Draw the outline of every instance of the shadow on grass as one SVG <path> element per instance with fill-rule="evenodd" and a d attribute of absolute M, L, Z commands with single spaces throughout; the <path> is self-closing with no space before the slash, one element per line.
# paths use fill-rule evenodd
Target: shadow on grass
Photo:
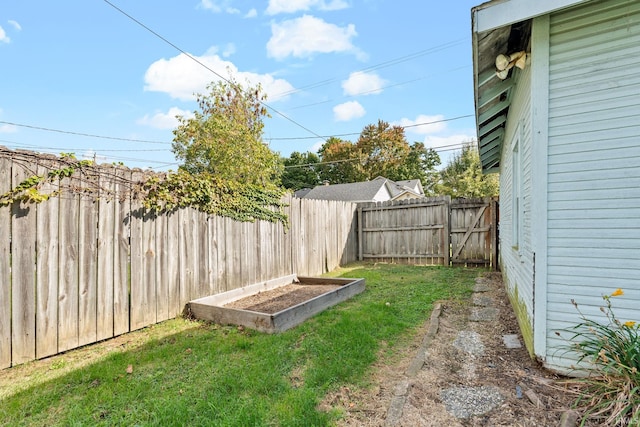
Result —
<path fill-rule="evenodd" d="M 279 425 L 284 426 L 323 426 L 332 424 L 340 415 L 337 410 L 329 413 L 318 410 L 318 405 L 327 392 L 347 384 L 365 384 L 370 367 L 376 360 L 382 341 L 401 352 L 401 346 L 394 347 L 426 320 L 435 301 L 468 297 L 478 271 L 453 268 L 388 265 L 358 265 L 332 273 L 333 277 L 365 277 L 366 292 L 321 313 L 285 333 L 269 335 L 242 328 L 195 322 L 193 328 L 151 341 L 134 349 L 113 354 L 97 362 L 11 396 L 0 402 L 0 420 L 5 425 L 188 425 L 245 426 Z"/>

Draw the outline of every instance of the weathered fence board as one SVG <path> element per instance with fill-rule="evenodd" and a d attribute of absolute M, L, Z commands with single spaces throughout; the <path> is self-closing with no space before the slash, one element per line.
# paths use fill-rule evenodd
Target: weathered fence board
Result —
<path fill-rule="evenodd" d="M 60 194 L 60 213 L 61 211 L 59 226 L 59 283 L 58 296 L 59 300 L 58 311 L 58 351 L 62 352 L 79 346 L 78 333 L 79 321 L 78 317 L 79 307 L 79 218 L 79 194 L 74 190 L 80 183 L 76 177 L 61 179 L 60 186 L 66 188 Z"/>
<path fill-rule="evenodd" d="M 116 336 L 130 331 L 129 274 L 131 270 L 131 259 L 130 232 L 131 216 L 130 183 L 132 179 L 132 174 L 130 170 L 118 167 L 115 172 L 115 177 L 114 212 L 114 242 L 113 291 L 113 335 Z"/>
<path fill-rule="evenodd" d="M 228 290 L 226 262 L 227 255 L 226 250 L 226 223 L 225 218 L 215 217 L 215 225 L 214 242 L 213 246 L 216 250 L 216 262 L 217 268 L 216 283 L 214 287 L 214 293 L 224 292 Z"/>
<path fill-rule="evenodd" d="M 112 337 L 114 333 L 114 283 L 115 273 L 114 269 L 115 257 L 115 245 L 118 240 L 114 239 L 116 225 L 115 220 L 115 212 L 117 204 L 114 200 L 115 188 L 115 167 L 104 166 L 99 177 L 99 186 L 101 190 L 97 208 L 98 212 L 97 245 L 97 253 L 96 300 L 96 339 L 101 340 Z"/>
<path fill-rule="evenodd" d="M 197 269 L 196 284 L 196 295 L 210 294 L 209 277 L 208 235 L 209 222 L 207 214 L 193 210 L 195 217 L 197 233 L 196 236 L 197 252 L 196 265 Z"/>
<path fill-rule="evenodd" d="M 11 366 L 12 355 L 11 332 L 11 288 L 12 286 L 10 273 L 11 217 L 11 205 L 0 206 L 0 369 Z M 11 189 L 12 162 L 10 157 L 0 156 L 0 194 L 4 194 Z"/>
<path fill-rule="evenodd" d="M 166 216 L 167 222 L 167 231 L 166 250 L 164 251 L 165 257 L 163 276 L 168 287 L 167 297 L 168 299 L 168 318 L 173 318 L 181 314 L 184 306 L 180 301 L 180 282 L 179 261 L 178 257 L 179 251 L 179 243 L 180 229 L 179 216 L 174 212 Z"/>
<path fill-rule="evenodd" d="M 13 204 L 11 228 L 12 235 L 11 248 L 11 275 L 12 285 L 11 294 L 12 306 L 18 308 L 12 312 L 12 359 L 18 363 L 26 362 L 35 358 L 36 348 L 35 328 L 36 324 L 36 308 L 33 303 L 35 299 L 35 275 L 36 253 L 35 249 L 36 223 L 35 206 L 21 202 Z M 25 179 L 36 174 L 36 164 L 19 163 L 13 162 L 11 185 L 16 186 Z"/>
<path fill-rule="evenodd" d="M 58 282 L 59 274 L 57 262 L 50 262 L 58 259 L 59 198 L 55 195 L 59 188 L 58 181 L 42 186 L 41 192 L 52 195 L 48 202 L 37 206 L 36 245 L 37 258 L 36 269 L 36 297 L 37 301 L 36 314 L 36 358 L 41 358 L 56 354 L 58 350 L 57 334 L 58 320 Z M 47 174 L 51 167 L 55 167 L 55 162 L 42 159 L 38 166 L 37 175 Z"/>
<path fill-rule="evenodd" d="M 405 262 L 415 264 L 440 264 L 447 265 L 451 263 L 471 265 L 489 265 L 496 260 L 495 224 L 493 210 L 494 203 L 487 199 L 456 199 L 452 201 L 448 196 L 428 199 L 415 199 L 396 202 L 386 202 L 359 204 L 358 211 L 359 259 L 396 262 Z"/>
<path fill-rule="evenodd" d="M 451 243 L 452 263 L 465 264 L 489 265 L 492 260 L 492 235 L 495 228 L 492 224 L 492 213 L 493 205 L 489 199 L 456 199 L 451 201 Z"/>
<path fill-rule="evenodd" d="M 169 319 L 169 289 L 170 285 L 168 279 L 167 263 L 169 262 L 168 247 L 168 216 L 162 214 L 156 216 L 155 220 L 156 248 L 155 252 L 156 258 L 155 270 L 156 292 L 155 304 L 156 322 L 160 322 Z"/>
<path fill-rule="evenodd" d="M 78 345 L 84 345 L 97 341 L 97 261 L 97 236 L 98 210 L 94 199 L 86 195 L 79 195 L 79 251 L 78 255 L 79 279 L 79 291 L 78 336 Z"/>

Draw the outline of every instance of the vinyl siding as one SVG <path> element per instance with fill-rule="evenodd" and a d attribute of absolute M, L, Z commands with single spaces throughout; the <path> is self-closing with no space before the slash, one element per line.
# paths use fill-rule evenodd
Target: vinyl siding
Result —
<path fill-rule="evenodd" d="M 385 201 L 390 200 L 392 196 L 388 189 L 387 189 L 386 185 L 383 185 L 374 196 L 372 201 L 374 202 Z"/>
<path fill-rule="evenodd" d="M 555 335 L 556 331 L 576 324 L 580 319 L 570 300 L 575 299 L 585 316 L 602 316 L 598 308 L 603 304 L 602 296 L 620 287 L 625 290 L 625 296 L 612 300 L 619 320 L 640 320 L 636 308 L 640 297 L 640 181 L 640 53 L 640 2 L 633 0 L 610 0 L 593 2 L 550 16 L 550 33 L 548 185 L 547 216 L 548 225 L 547 256 L 547 365 L 561 369 L 569 366 L 572 360 L 557 358 L 566 342 Z"/>
<path fill-rule="evenodd" d="M 516 70 L 516 81 L 508 118 L 501 161 L 502 168 L 500 178 L 500 226 L 501 264 L 505 285 L 520 324 L 527 347 L 531 353 L 533 345 L 534 298 L 533 293 L 533 256 L 531 238 L 531 177 L 531 111 L 530 107 L 531 79 L 531 69 L 528 67 L 523 70 Z M 517 138 L 520 159 L 521 201 L 522 206 L 520 210 L 521 231 L 519 241 L 516 246 L 514 233 L 513 178 L 514 170 L 513 147 Z"/>

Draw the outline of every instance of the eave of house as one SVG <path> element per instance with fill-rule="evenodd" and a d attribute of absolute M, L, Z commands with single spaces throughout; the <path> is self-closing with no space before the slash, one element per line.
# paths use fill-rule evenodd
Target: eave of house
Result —
<path fill-rule="evenodd" d="M 499 172 L 500 161 L 511 97 L 515 82 L 513 68 L 504 80 L 497 78 L 495 60 L 499 54 L 509 55 L 523 50 L 530 53 L 531 20 L 535 17 L 593 0 L 494 0 L 472 8 L 472 34 L 476 123 L 478 138 L 478 145 L 483 173 Z"/>

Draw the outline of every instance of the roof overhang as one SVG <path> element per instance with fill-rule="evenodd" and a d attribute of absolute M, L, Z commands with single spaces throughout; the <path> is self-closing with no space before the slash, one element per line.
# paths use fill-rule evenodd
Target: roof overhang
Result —
<path fill-rule="evenodd" d="M 478 147 L 483 173 L 499 172 L 500 161 L 506 125 L 513 90 L 515 83 L 513 67 L 503 80 L 496 76 L 496 59 L 498 55 L 509 55 L 516 52 L 525 51 L 530 54 L 530 41 L 532 18 L 592 0 L 494 0 L 472 8 L 472 38 L 476 124 L 478 136 Z"/>

